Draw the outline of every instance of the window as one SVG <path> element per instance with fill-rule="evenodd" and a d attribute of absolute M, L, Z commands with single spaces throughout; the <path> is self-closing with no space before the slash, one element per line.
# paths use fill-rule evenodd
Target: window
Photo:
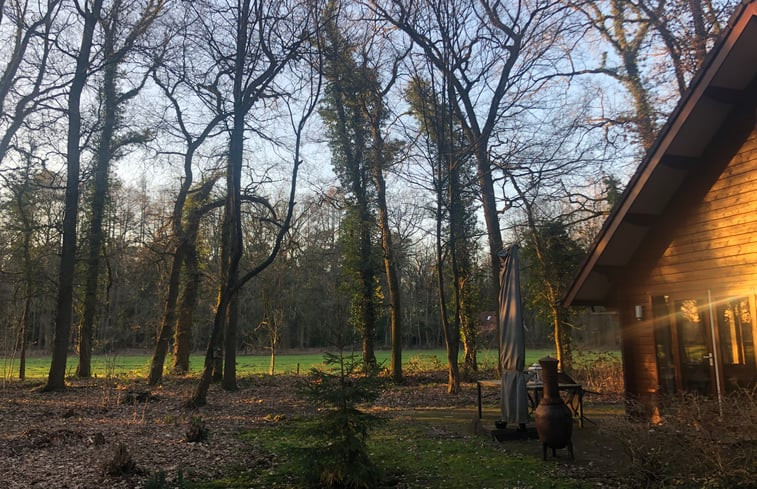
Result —
<path fill-rule="evenodd" d="M 752 327 L 752 321 L 748 298 L 739 298 L 726 301 L 717 307 L 721 349 L 724 365 L 743 365 L 747 364 L 748 353 L 753 354 Z"/>

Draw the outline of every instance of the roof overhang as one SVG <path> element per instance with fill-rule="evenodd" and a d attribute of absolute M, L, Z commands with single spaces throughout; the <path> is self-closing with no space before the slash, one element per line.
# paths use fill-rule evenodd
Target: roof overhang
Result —
<path fill-rule="evenodd" d="M 603 225 L 564 300 L 565 305 L 606 305 L 612 289 L 612 277 L 615 271 L 627 266 L 690 172 L 695 171 L 702 155 L 735 107 L 755 106 L 757 71 L 757 0 L 750 0 L 741 4 L 700 70 L 634 174 L 619 201 Z"/>

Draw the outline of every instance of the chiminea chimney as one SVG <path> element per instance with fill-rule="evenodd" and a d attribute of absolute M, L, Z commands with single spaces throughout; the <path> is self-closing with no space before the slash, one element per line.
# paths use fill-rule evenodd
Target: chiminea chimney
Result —
<path fill-rule="evenodd" d="M 573 447 L 571 439 L 572 433 L 572 413 L 559 395 L 558 373 L 557 369 L 559 360 L 548 356 L 538 361 L 542 368 L 543 396 L 534 413 L 536 427 L 543 450 L 543 459 L 546 460 L 547 448 L 551 448 L 553 456 L 556 456 L 556 449 L 568 448 L 571 459 L 574 459 Z"/>

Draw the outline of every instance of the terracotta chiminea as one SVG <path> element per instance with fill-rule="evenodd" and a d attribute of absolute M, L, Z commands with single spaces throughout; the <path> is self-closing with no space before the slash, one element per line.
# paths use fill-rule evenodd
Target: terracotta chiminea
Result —
<path fill-rule="evenodd" d="M 534 413 L 536 427 L 543 450 L 543 459 L 546 460 L 547 448 L 551 448 L 553 456 L 556 456 L 556 449 L 568 448 L 571 459 L 575 458 L 571 439 L 572 433 L 572 413 L 559 395 L 557 366 L 559 361 L 554 358 L 546 357 L 538 360 L 542 368 L 543 396 Z"/>

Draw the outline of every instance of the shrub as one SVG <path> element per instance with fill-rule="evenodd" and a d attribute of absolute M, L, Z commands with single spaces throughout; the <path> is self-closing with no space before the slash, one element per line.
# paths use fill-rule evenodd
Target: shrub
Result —
<path fill-rule="evenodd" d="M 444 370 L 447 366 L 439 360 L 435 354 L 415 354 L 408 360 L 403 368 L 406 371 L 411 374 L 416 374 L 431 371 Z"/>
<path fill-rule="evenodd" d="M 692 394 L 686 394 L 664 399 L 661 403 L 661 421 L 654 425 L 629 418 L 608 423 L 606 428 L 619 437 L 631 462 L 629 476 L 633 478 L 633 487 L 657 488 L 670 486 L 722 488 L 751 488 L 757 478 L 757 466 L 753 463 L 757 458 L 757 396 L 754 391 L 740 391 L 727 396 L 721 406 L 716 400 Z"/>
<path fill-rule="evenodd" d="M 577 351 L 574 355 L 572 369 L 571 373 L 576 380 L 582 383 L 585 389 L 600 392 L 604 394 L 610 394 L 621 395 L 624 391 L 623 370 L 621 358 L 612 352 L 599 352 L 587 351 L 581 352 Z"/>
<path fill-rule="evenodd" d="M 369 457 L 366 443 L 370 429 L 382 420 L 378 417 L 358 409 L 360 405 L 374 401 L 378 397 L 380 385 L 378 377 L 371 374 L 357 374 L 362 361 L 357 356 L 325 354 L 326 370 L 312 369 L 305 381 L 300 384 L 300 392 L 317 407 L 319 412 L 314 421 L 303 429 L 305 435 L 313 444 L 305 450 L 304 459 L 305 480 L 316 487 L 335 488 L 366 489 L 376 487 L 379 481 L 378 470 Z"/>

